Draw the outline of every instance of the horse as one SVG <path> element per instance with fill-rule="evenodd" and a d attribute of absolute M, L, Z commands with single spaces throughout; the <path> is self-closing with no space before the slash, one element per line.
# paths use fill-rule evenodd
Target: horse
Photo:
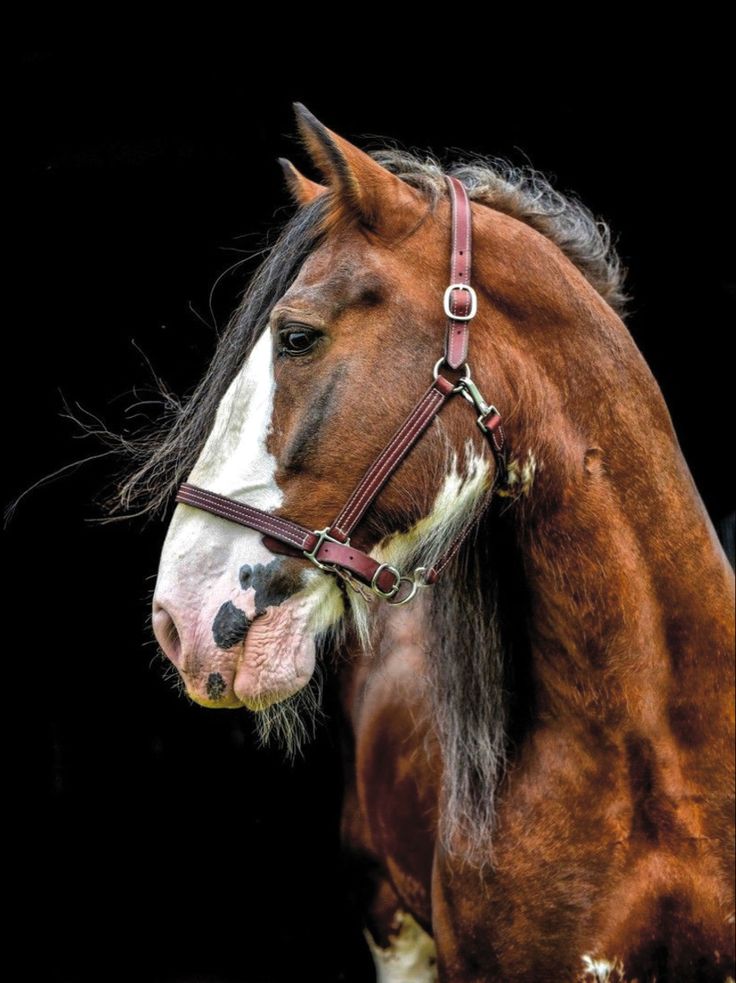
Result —
<path fill-rule="evenodd" d="M 448 399 L 373 499 L 350 541 L 381 570 L 428 569 L 465 530 L 442 577 L 432 584 L 416 579 L 404 604 L 305 551 L 278 550 L 270 537 L 178 499 L 164 540 L 153 602 L 154 634 L 194 702 L 210 708 L 248 708 L 262 737 L 293 751 L 309 740 L 326 677 L 337 685 L 346 770 L 341 836 L 360 882 L 365 935 L 381 981 L 724 981 L 734 977 L 734 802 L 733 573 L 682 453 L 661 389 L 625 325 L 624 275 L 606 224 L 533 170 L 461 153 L 451 164 L 392 145 L 363 151 L 294 102 L 299 141 L 323 179 L 313 180 L 279 157 L 294 210 L 245 291 L 198 389 L 142 459 L 120 493 L 128 504 L 144 495 L 147 509 L 163 508 L 182 481 L 322 532 L 431 381 L 447 317 L 442 303 L 453 220 L 447 177 L 463 185 L 472 219 L 473 282 L 478 305 L 471 326 L 466 375 L 499 410 L 506 442 L 503 468 L 466 398 Z"/>

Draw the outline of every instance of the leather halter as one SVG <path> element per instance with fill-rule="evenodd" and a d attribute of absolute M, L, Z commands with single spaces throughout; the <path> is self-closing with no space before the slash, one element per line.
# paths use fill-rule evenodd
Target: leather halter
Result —
<path fill-rule="evenodd" d="M 485 402 L 471 376 L 467 358 L 470 322 L 477 312 L 477 295 L 470 284 L 472 236 L 471 208 L 465 188 L 457 177 L 445 176 L 449 188 L 452 214 L 452 237 L 450 283 L 444 293 L 443 306 L 447 321 L 445 352 L 434 366 L 433 382 L 358 483 L 341 511 L 331 524 L 320 530 L 311 530 L 293 521 L 185 482 L 180 485 L 175 500 L 261 532 L 264 544 L 273 552 L 305 557 L 322 570 L 334 574 L 360 592 L 368 588 L 391 604 L 404 604 L 414 597 L 419 587 L 432 584 L 455 555 L 472 528 L 476 517 L 470 519 L 432 568 L 418 567 L 410 577 L 351 545 L 350 536 L 383 487 L 412 447 L 452 396 L 459 393 L 472 403 L 477 414 L 477 424 L 489 440 L 501 473 L 505 473 L 505 437 L 498 408 Z M 455 384 L 439 372 L 443 364 L 454 370 L 464 366 L 463 376 Z"/>

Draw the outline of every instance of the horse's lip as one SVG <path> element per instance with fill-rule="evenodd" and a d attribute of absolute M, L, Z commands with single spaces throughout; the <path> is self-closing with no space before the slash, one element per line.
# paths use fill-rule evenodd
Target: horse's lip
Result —
<path fill-rule="evenodd" d="M 210 670 L 205 669 L 193 673 L 183 669 L 178 669 L 184 683 L 187 696 L 194 703 L 208 709 L 239 709 L 243 704 L 234 692 L 235 665 L 229 668 L 222 665 L 216 665 Z"/>
<path fill-rule="evenodd" d="M 287 614 L 286 609 L 269 607 L 254 618 L 243 641 L 227 649 L 213 649 L 207 654 L 177 667 L 189 698 L 193 703 L 208 709 L 247 709 L 253 712 L 261 711 L 276 703 L 283 702 L 308 683 L 311 672 L 299 672 L 287 656 L 283 666 L 285 673 L 265 674 L 263 680 L 259 679 L 263 658 L 252 646 L 252 630 L 269 632 L 269 626 Z M 290 618 L 282 630 L 287 635 L 290 645 L 299 644 L 299 633 L 291 630 L 293 626 Z M 268 634 L 266 645 L 278 644 L 278 637 L 272 640 Z"/>
<path fill-rule="evenodd" d="M 241 709 L 248 706 L 240 701 L 236 695 L 232 694 L 225 700 L 211 700 L 198 694 L 187 691 L 190 700 L 196 704 L 206 709 L 230 709 L 234 710 Z"/>

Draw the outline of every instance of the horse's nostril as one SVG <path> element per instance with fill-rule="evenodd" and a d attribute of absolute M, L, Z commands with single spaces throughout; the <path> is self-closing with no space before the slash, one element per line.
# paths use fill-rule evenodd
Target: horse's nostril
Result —
<path fill-rule="evenodd" d="M 181 643 L 180 636 L 173 618 L 163 606 L 154 600 L 153 619 L 153 630 L 159 645 L 167 657 L 177 666 L 181 653 Z"/>
<path fill-rule="evenodd" d="M 239 581 L 242 589 L 246 589 L 251 586 L 253 573 L 253 569 L 249 564 L 244 564 L 239 571 Z"/>

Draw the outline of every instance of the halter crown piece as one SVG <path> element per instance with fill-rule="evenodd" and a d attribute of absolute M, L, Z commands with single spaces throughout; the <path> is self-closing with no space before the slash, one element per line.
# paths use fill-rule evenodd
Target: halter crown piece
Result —
<path fill-rule="evenodd" d="M 324 571 L 334 574 L 360 592 L 367 588 L 393 605 L 408 603 L 416 594 L 419 586 L 431 586 L 456 554 L 474 524 L 475 517 L 471 518 L 432 567 L 417 567 L 410 577 L 351 545 L 350 536 L 387 481 L 434 418 L 453 395 L 460 393 L 472 404 L 477 415 L 477 424 L 489 441 L 501 473 L 505 473 L 505 440 L 500 413 L 494 405 L 486 403 L 472 377 L 467 361 L 469 325 L 477 310 L 477 295 L 470 284 L 472 236 L 471 210 L 466 190 L 458 178 L 446 175 L 452 209 L 452 234 L 450 282 L 444 293 L 443 307 L 447 320 L 445 351 L 433 368 L 433 382 L 365 473 L 333 523 L 320 530 L 311 530 L 293 521 L 185 482 L 178 489 L 175 500 L 261 532 L 264 544 L 272 552 L 304 557 Z M 439 372 L 443 364 L 453 370 L 464 369 L 458 382 L 451 381 Z"/>

